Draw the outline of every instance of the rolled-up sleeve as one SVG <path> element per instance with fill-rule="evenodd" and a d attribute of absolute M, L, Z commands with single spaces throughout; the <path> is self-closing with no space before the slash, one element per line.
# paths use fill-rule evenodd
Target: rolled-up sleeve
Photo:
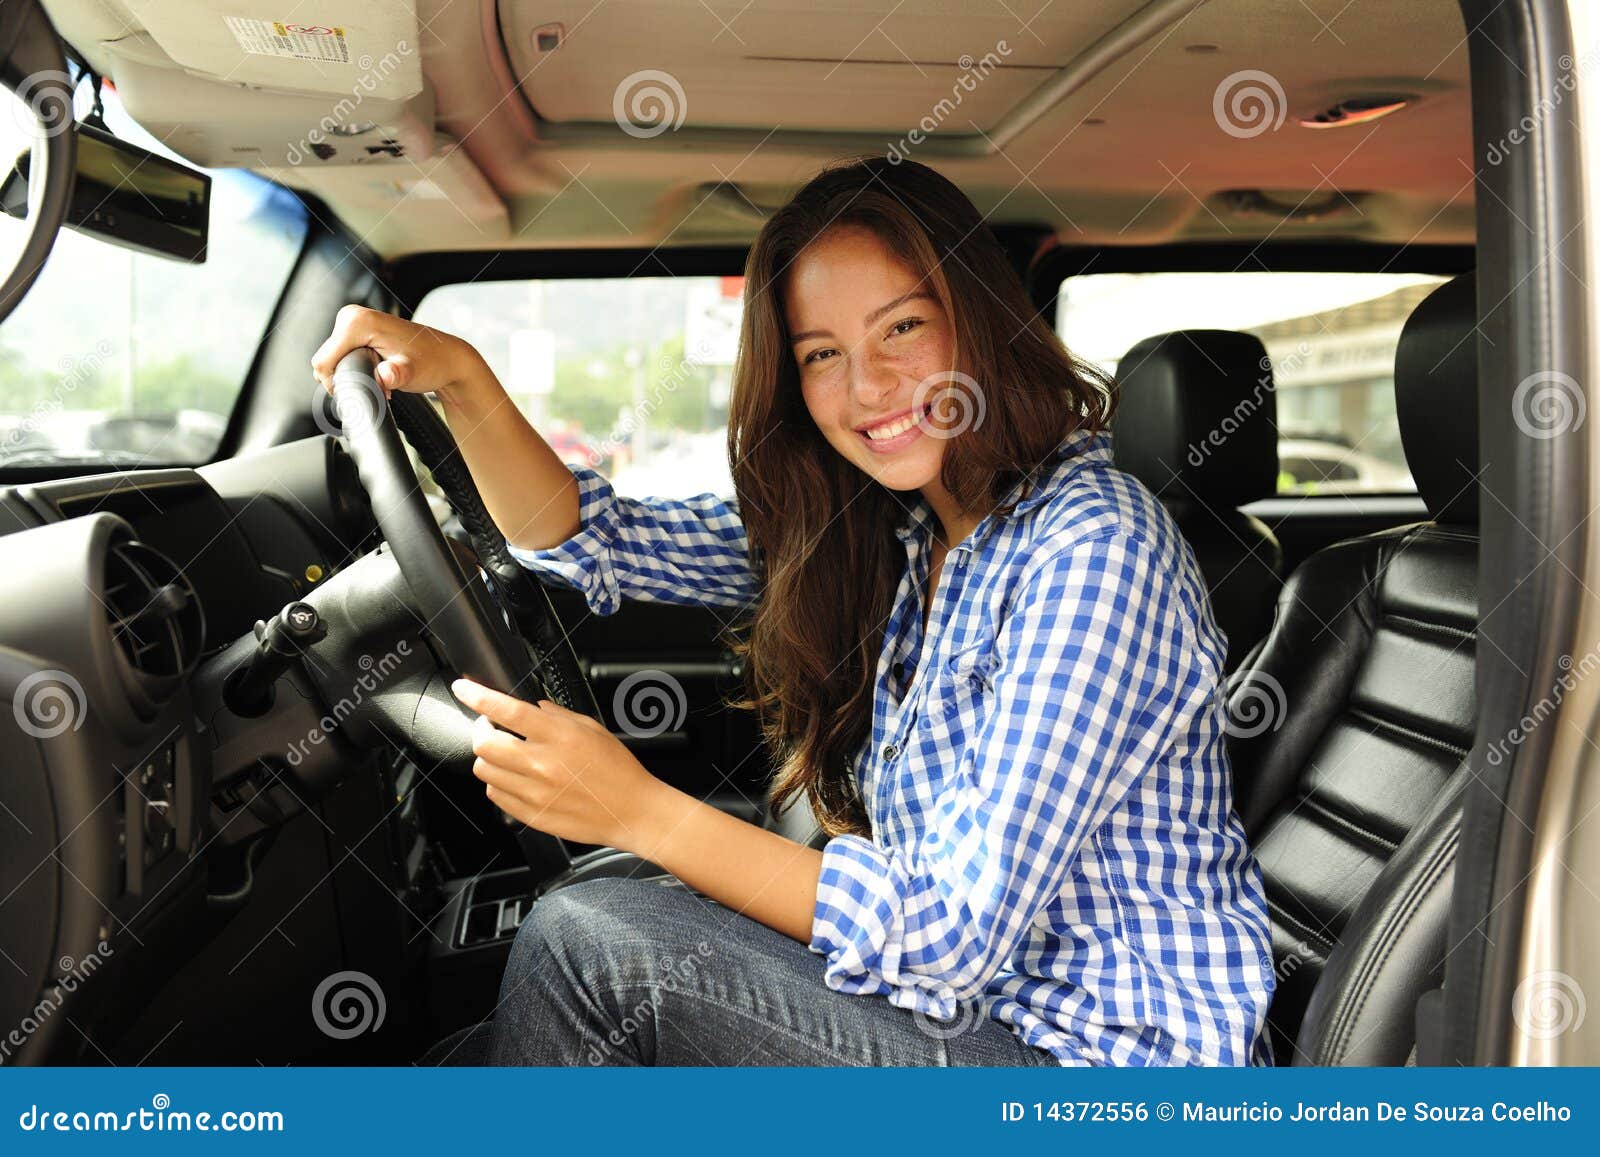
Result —
<path fill-rule="evenodd" d="M 1120 529 L 1049 546 L 1021 577 L 997 630 L 988 693 L 978 697 L 963 749 L 949 752 L 958 767 L 936 799 L 916 845 L 893 849 L 859 836 L 838 836 L 826 844 L 813 918 L 811 949 L 826 957 L 825 982 L 838 991 L 887 994 L 892 1003 L 947 1020 L 1003 970 L 1040 911 L 1061 892 L 1082 844 L 1126 797 L 1131 787 L 1171 742 L 1176 727 L 1215 698 L 1217 673 L 1197 652 L 1191 625 L 1172 578 L 1143 537 Z"/>
<path fill-rule="evenodd" d="M 592 468 L 574 464 L 568 466 L 579 484 L 580 530 L 568 540 L 547 549 L 529 550 L 507 545 L 510 553 L 522 566 L 583 594 L 590 608 L 598 615 L 612 615 L 626 599 L 705 606 L 748 607 L 758 595 L 758 583 L 750 567 L 748 542 L 736 500 L 707 493 L 681 500 L 656 497 L 636 498 L 618 496 L 609 481 Z"/>

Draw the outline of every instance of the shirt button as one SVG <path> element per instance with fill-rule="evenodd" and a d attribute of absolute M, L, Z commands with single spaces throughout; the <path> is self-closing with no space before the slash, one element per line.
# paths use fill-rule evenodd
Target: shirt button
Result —
<path fill-rule="evenodd" d="M 882 750 L 882 756 L 885 761 L 893 761 L 898 755 L 900 751 L 900 746 L 896 743 L 892 742 L 885 745 Z"/>

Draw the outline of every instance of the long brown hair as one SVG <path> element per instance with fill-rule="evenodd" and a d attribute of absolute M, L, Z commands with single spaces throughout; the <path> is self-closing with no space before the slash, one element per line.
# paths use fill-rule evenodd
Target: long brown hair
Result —
<path fill-rule="evenodd" d="M 765 223 L 747 259 L 742 330 L 731 395 L 728 446 L 734 484 L 762 592 L 746 634 L 733 642 L 746 660 L 748 696 L 738 705 L 756 710 L 779 767 L 770 802 L 777 811 L 803 792 L 825 833 L 871 834 L 867 811 L 857 791 L 850 763 L 869 735 L 877 661 L 906 556 L 894 531 L 917 496 L 898 496 L 835 451 L 806 410 L 788 335 L 782 298 L 786 272 L 805 248 L 833 227 L 867 227 L 929 286 L 951 321 L 958 371 L 976 382 L 984 403 L 982 420 L 949 440 L 942 458 L 940 481 L 965 510 L 977 512 L 1023 497 L 1018 491 L 1076 428 L 1104 428 L 1116 403 L 1109 381 L 1066 351 L 1048 321 L 1037 313 L 1003 251 L 971 202 L 952 183 L 925 165 L 873 157 L 825 169 Z"/>

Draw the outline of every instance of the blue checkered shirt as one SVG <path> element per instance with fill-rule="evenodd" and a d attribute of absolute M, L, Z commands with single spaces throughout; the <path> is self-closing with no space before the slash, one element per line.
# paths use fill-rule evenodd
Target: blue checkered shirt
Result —
<path fill-rule="evenodd" d="M 908 554 L 879 657 L 870 737 L 851 764 L 872 821 L 873 837 L 837 836 L 825 845 L 810 947 L 825 958 L 825 982 L 842 993 L 881 994 L 924 1020 L 931 1033 L 984 1013 L 1067 1065 L 1270 1065 L 1273 1059 L 1265 1022 L 1274 976 L 1262 877 L 1233 806 L 1221 685 L 1225 638 L 1215 623 L 1195 557 L 1164 508 L 1141 483 L 1113 466 L 1106 434 L 1069 437 L 1009 514 L 992 514 L 947 553 L 923 638 L 922 611 L 936 518 L 926 499 L 911 492 L 898 534 Z M 735 500 L 704 494 L 685 500 L 621 498 L 598 472 L 574 465 L 581 496 L 581 530 L 551 550 L 512 552 L 523 564 L 583 593 L 593 612 L 611 615 L 625 598 L 743 609 L 759 596 Z"/>

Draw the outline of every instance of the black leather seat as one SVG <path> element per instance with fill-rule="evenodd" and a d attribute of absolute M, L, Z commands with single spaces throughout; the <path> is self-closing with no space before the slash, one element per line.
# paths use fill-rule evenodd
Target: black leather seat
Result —
<path fill-rule="evenodd" d="M 1469 275 L 1444 284 L 1418 306 L 1404 328 L 1395 359 L 1396 402 L 1405 454 L 1433 520 L 1336 544 L 1313 555 L 1287 580 L 1264 646 L 1229 681 L 1230 732 L 1237 807 L 1265 873 L 1278 980 L 1270 1024 L 1279 1064 L 1405 1064 L 1414 1054 L 1416 1002 L 1440 983 L 1466 756 L 1475 730 L 1474 654 L 1478 616 L 1478 459 L 1474 281 Z"/>
<path fill-rule="evenodd" d="M 1145 339 L 1130 349 L 1118 366 L 1119 401 L 1112 427 L 1114 462 L 1144 483 L 1162 500 L 1190 545 L 1209 588 L 1214 616 L 1229 640 L 1226 668 L 1232 671 L 1267 631 L 1282 583 L 1283 551 L 1269 527 L 1237 507 L 1276 494 L 1278 472 L 1276 406 L 1270 362 L 1263 344 L 1252 335 L 1222 330 L 1180 330 Z"/>

